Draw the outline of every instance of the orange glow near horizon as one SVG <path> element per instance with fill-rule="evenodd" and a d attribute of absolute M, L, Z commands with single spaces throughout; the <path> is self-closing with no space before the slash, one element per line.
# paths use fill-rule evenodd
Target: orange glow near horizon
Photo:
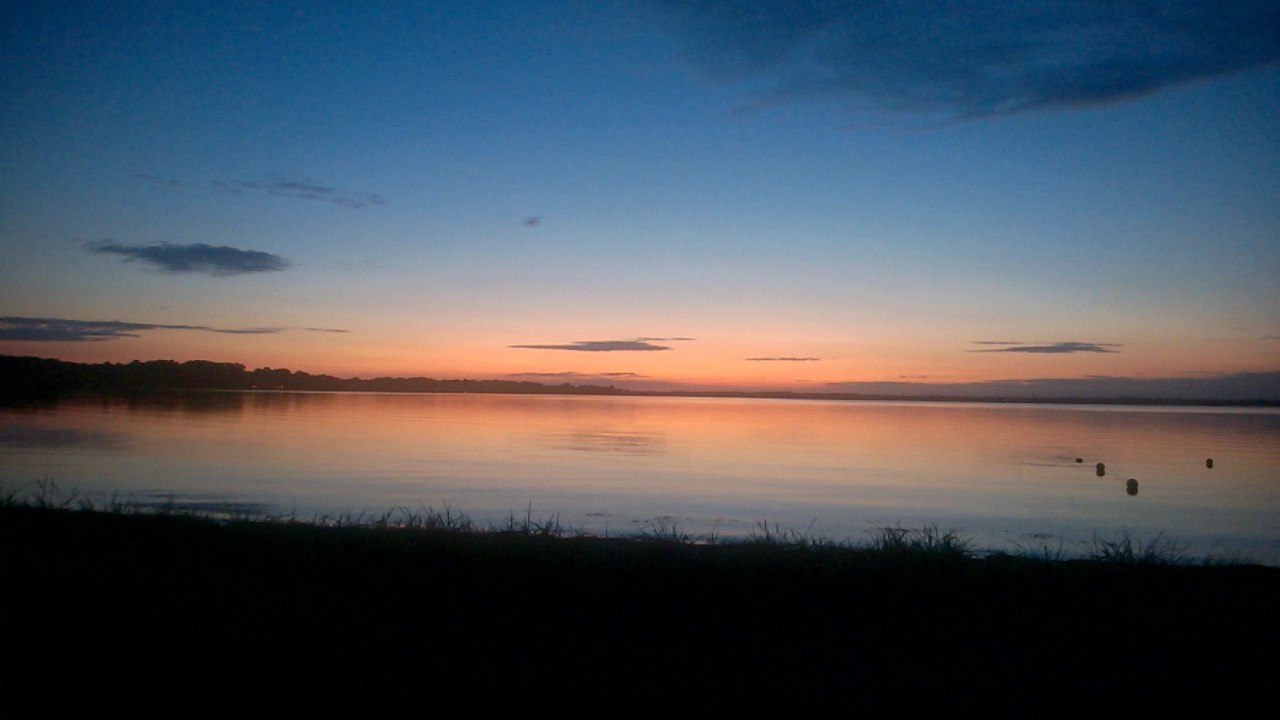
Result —
<path fill-rule="evenodd" d="M 775 343 L 706 336 L 694 340 L 657 342 L 670 350 L 630 352 L 588 352 L 511 348 L 495 336 L 459 337 L 448 343 L 415 337 L 296 331 L 243 335 L 157 329 L 112 341 L 70 343 L 0 342 L 0 352 L 90 363 L 164 359 L 241 363 L 249 368 L 272 367 L 342 377 L 425 377 L 524 380 L 549 384 L 599 384 L 637 389 L 833 391 L 842 383 L 911 383 L 924 385 L 1038 379 L 1117 377 L 1140 379 L 1205 377 L 1236 372 L 1274 372 L 1277 366 L 1272 356 L 1249 352 L 1247 343 L 1222 342 L 1210 348 L 1168 340 L 1128 344 L 1110 353 L 1038 354 L 974 351 L 988 348 L 970 345 L 950 346 L 868 339 L 858 343 L 822 341 Z M 769 346 L 812 348 L 805 354 L 767 353 Z"/>

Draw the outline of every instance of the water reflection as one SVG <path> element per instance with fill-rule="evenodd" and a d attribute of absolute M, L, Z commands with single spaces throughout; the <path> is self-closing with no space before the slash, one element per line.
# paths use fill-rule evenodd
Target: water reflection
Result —
<path fill-rule="evenodd" d="M 44 477 L 81 492 L 164 493 L 191 501 L 249 503 L 309 515 L 449 504 L 484 522 L 531 506 L 579 528 L 629 527 L 661 517 L 679 518 L 681 532 L 747 533 L 760 520 L 831 537 L 862 537 L 868 527 L 933 523 L 962 529 L 982 544 L 996 545 L 1029 532 L 1078 537 L 1123 528 L 1150 528 L 1184 540 L 1262 547 L 1280 559 L 1280 413 L 962 404 L 876 403 L 729 399 L 307 393 L 165 393 L 129 399 L 76 401 L 30 410 L 0 409 L 0 484 L 10 488 Z M 1130 502 L 1109 482 L 1092 482 L 1090 468 L 1118 477 L 1156 477 L 1139 502 Z M 1212 456 L 1219 460 L 1212 476 L 1204 470 Z"/>
<path fill-rule="evenodd" d="M 0 445 L 17 448 L 43 448 L 48 449 L 82 447 L 92 447 L 103 449 L 121 446 L 125 441 L 124 436 L 115 433 L 71 427 L 48 427 L 37 425 L 25 425 L 13 423 L 0 424 Z"/>
<path fill-rule="evenodd" d="M 234 414 L 256 411 L 286 411 L 292 408 L 332 404 L 334 400 L 334 394 L 324 393 L 281 392 L 187 391 L 172 391 L 131 396 L 124 401 L 131 410 L 161 413 Z M 117 402 L 106 398 L 103 403 L 108 406 Z"/>
<path fill-rule="evenodd" d="M 547 436 L 547 445 L 551 448 L 593 453 L 608 453 L 624 455 L 651 455 L 660 454 L 665 451 L 665 437 L 657 433 L 605 428 L 594 428 L 577 430 L 561 434 L 554 434 Z"/>
<path fill-rule="evenodd" d="M 132 412 L 144 412 L 148 413 L 239 414 L 266 410 L 275 411 L 330 405 L 340 401 L 341 393 L 256 391 L 173 390 L 127 395 L 92 397 L 77 397 L 0 405 L 0 412 L 46 412 L 70 407 L 112 409 L 126 409 Z"/>

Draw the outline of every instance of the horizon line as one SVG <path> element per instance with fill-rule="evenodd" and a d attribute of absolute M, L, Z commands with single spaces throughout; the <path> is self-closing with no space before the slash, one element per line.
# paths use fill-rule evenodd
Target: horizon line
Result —
<path fill-rule="evenodd" d="M 1138 378 L 1124 377 L 1044 378 L 943 383 L 898 380 L 834 382 L 824 384 L 831 389 L 791 390 L 774 388 L 738 389 L 716 389 L 694 386 L 685 388 L 639 389 L 608 384 L 567 382 L 554 384 L 497 377 L 485 378 L 406 376 L 341 377 L 334 375 L 266 366 L 251 369 L 242 363 L 198 359 L 182 361 L 165 359 L 88 363 L 52 358 L 1 354 L 0 360 L 33 361 L 85 367 L 103 366 L 126 367 L 135 364 L 168 363 L 238 366 L 246 374 L 269 370 L 329 382 L 356 383 L 429 381 L 433 382 L 500 383 L 518 387 L 533 386 L 547 390 L 549 394 L 585 394 L 572 392 L 554 393 L 561 388 L 601 391 L 614 395 L 660 397 L 734 397 L 766 399 L 851 400 L 885 401 L 1091 404 L 1249 406 L 1259 407 L 1280 406 L 1280 393 L 1258 392 L 1251 396 L 1167 395 L 1146 394 L 1140 391 L 1093 394 L 1043 388 L 1037 391 L 1035 384 L 1079 384 L 1084 390 L 1089 382 L 1102 383 L 1130 382 L 1139 384 L 1228 382 L 1248 378 L 1274 382 L 1280 389 L 1280 371 L 1227 373 L 1193 378 Z M 434 392 L 430 390 L 389 390 L 282 388 L 269 391 L 338 392 Z M 166 389 L 265 391 L 257 388 L 186 387 Z M 874 386 L 910 388 L 913 392 L 894 393 Z M 967 394 L 981 391 L 985 386 L 992 390 L 987 394 Z M 1025 393 L 1010 393 L 1009 389 L 1021 389 Z M 861 391 L 850 386 L 870 386 Z M 444 392 L 469 392 L 463 389 Z"/>

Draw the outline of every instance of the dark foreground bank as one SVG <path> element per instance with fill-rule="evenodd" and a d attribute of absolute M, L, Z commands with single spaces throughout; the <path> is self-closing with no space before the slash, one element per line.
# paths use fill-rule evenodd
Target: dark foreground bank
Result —
<path fill-rule="evenodd" d="M 188 517 L 62 511 L 10 505 L 0 508 L 0 587 L 4 717 L 39 717 L 77 705 L 165 715 L 370 711 L 390 704 L 419 715 L 461 710 L 482 714 L 630 715 L 636 709 L 680 715 L 723 715 L 743 706 L 797 714 L 835 700 L 841 716 L 867 706 L 888 709 L 990 705 L 1050 715 L 1089 708 L 1189 715 L 1270 703 L 1277 645 L 1280 569 L 1252 566 L 1198 566 L 964 557 L 958 554 L 801 547 L 780 543 L 697 545 L 655 540 L 549 538 L 530 533 L 469 533 L 251 522 L 224 524 Z"/>

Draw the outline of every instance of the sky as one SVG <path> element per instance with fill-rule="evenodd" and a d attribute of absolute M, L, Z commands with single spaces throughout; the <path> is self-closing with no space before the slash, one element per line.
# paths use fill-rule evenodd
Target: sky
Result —
<path fill-rule="evenodd" d="M 412 375 L 604 384 L 643 389 L 920 390 L 951 388 L 1115 393 L 1192 384 L 1280 396 L 1280 6 L 1274 2 L 817 2 L 704 0 L 627 2 L 5 2 L 0 19 L 0 352 L 86 362 L 202 359 L 361 377 Z"/>

